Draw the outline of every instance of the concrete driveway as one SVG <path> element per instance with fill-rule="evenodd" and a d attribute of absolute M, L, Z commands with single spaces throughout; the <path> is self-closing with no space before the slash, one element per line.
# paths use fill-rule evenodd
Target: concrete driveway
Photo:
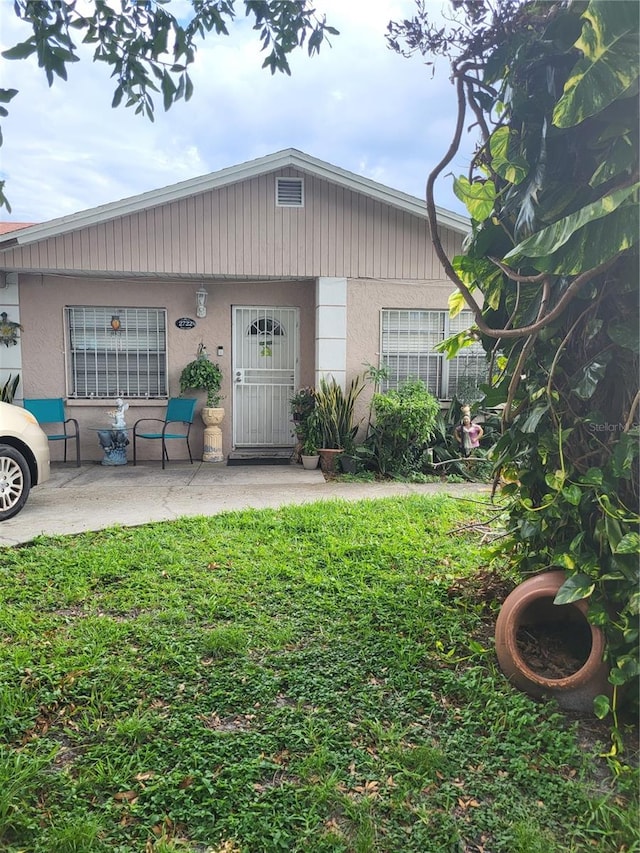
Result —
<path fill-rule="evenodd" d="M 158 462 L 109 468 L 92 462 L 79 468 L 53 463 L 51 480 L 33 489 L 23 510 L 12 519 L 0 523 L 0 546 L 11 546 L 30 541 L 36 536 L 70 534 L 102 529 L 114 525 L 135 526 L 149 522 L 171 520 L 186 516 L 211 515 L 225 511 L 249 508 L 264 508 L 334 499 L 356 500 L 402 495 L 444 492 L 454 495 L 473 498 L 489 492 L 489 487 L 478 484 L 417 484 L 386 482 L 366 483 L 326 481 L 320 470 L 307 471 L 297 464 L 274 465 L 227 466 L 223 463 L 171 462 L 163 472 Z"/>

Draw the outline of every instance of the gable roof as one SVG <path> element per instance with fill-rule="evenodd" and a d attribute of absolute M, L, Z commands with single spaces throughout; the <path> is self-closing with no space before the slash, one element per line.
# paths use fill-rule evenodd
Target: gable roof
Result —
<path fill-rule="evenodd" d="M 298 169 L 426 219 L 426 201 L 394 189 L 306 154 L 293 148 L 289 148 L 269 155 L 158 189 L 27 227 L 4 235 L 0 233 L 0 250 L 25 245 L 161 205 L 289 167 Z M 469 222 L 466 217 L 437 207 L 438 223 L 458 233 L 467 234 L 469 230 Z"/>

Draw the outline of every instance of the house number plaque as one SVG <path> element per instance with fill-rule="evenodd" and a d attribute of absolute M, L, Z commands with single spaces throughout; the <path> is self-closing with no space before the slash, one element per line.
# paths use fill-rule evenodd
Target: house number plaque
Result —
<path fill-rule="evenodd" d="M 183 317 L 175 321 L 176 327 L 180 329 L 193 329 L 196 325 L 196 321 L 192 319 L 187 317 Z"/>

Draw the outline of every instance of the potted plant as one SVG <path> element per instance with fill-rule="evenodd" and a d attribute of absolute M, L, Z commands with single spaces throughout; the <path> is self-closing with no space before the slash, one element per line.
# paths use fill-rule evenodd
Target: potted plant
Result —
<path fill-rule="evenodd" d="M 305 421 L 305 436 L 302 443 L 301 456 L 301 460 L 304 468 L 310 470 L 317 468 L 320 457 L 317 449 L 321 439 L 321 434 L 317 415 L 315 411 L 312 411 Z"/>
<path fill-rule="evenodd" d="M 316 412 L 318 420 L 321 439 L 319 450 L 321 466 L 325 472 L 335 471 L 335 459 L 346 451 L 352 452 L 358 425 L 354 423 L 354 410 L 356 401 L 364 387 L 362 379 L 359 375 L 352 380 L 346 393 L 333 377 L 330 381 L 322 378 L 319 389 L 316 393 Z"/>
<path fill-rule="evenodd" d="M 219 365 L 210 361 L 207 351 L 204 345 L 200 342 L 196 359 L 185 366 L 180 377 L 180 388 L 182 393 L 188 390 L 204 391 L 206 395 L 206 402 L 200 414 L 205 425 L 204 440 L 203 461 L 212 462 L 220 462 L 224 459 L 222 451 L 222 435 L 220 424 L 224 417 L 224 408 L 218 406 L 222 399 L 221 393 L 222 373 Z"/>
<path fill-rule="evenodd" d="M 185 366 L 180 377 L 180 386 L 182 394 L 188 390 L 203 390 L 206 394 L 206 408 L 217 408 L 222 398 L 221 391 L 222 373 L 218 365 L 210 361 L 206 348 L 202 343 L 198 346 L 197 358 Z"/>
<path fill-rule="evenodd" d="M 294 432 L 298 442 L 296 449 L 296 457 L 301 456 L 306 442 L 309 429 L 309 421 L 314 412 L 316 403 L 315 396 L 315 389 L 311 387 L 303 387 L 296 392 L 289 400 L 291 416 L 294 426 Z M 315 445 L 319 444 L 319 440 L 317 440 Z"/>

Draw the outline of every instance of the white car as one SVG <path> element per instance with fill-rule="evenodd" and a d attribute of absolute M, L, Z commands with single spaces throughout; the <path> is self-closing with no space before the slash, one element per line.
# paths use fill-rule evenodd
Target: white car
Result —
<path fill-rule="evenodd" d="M 0 401 L 0 521 L 6 520 L 14 516 L 23 508 L 32 486 L 39 485 L 50 478 L 50 462 L 49 445 L 47 437 L 32 414 L 21 407 Z"/>

